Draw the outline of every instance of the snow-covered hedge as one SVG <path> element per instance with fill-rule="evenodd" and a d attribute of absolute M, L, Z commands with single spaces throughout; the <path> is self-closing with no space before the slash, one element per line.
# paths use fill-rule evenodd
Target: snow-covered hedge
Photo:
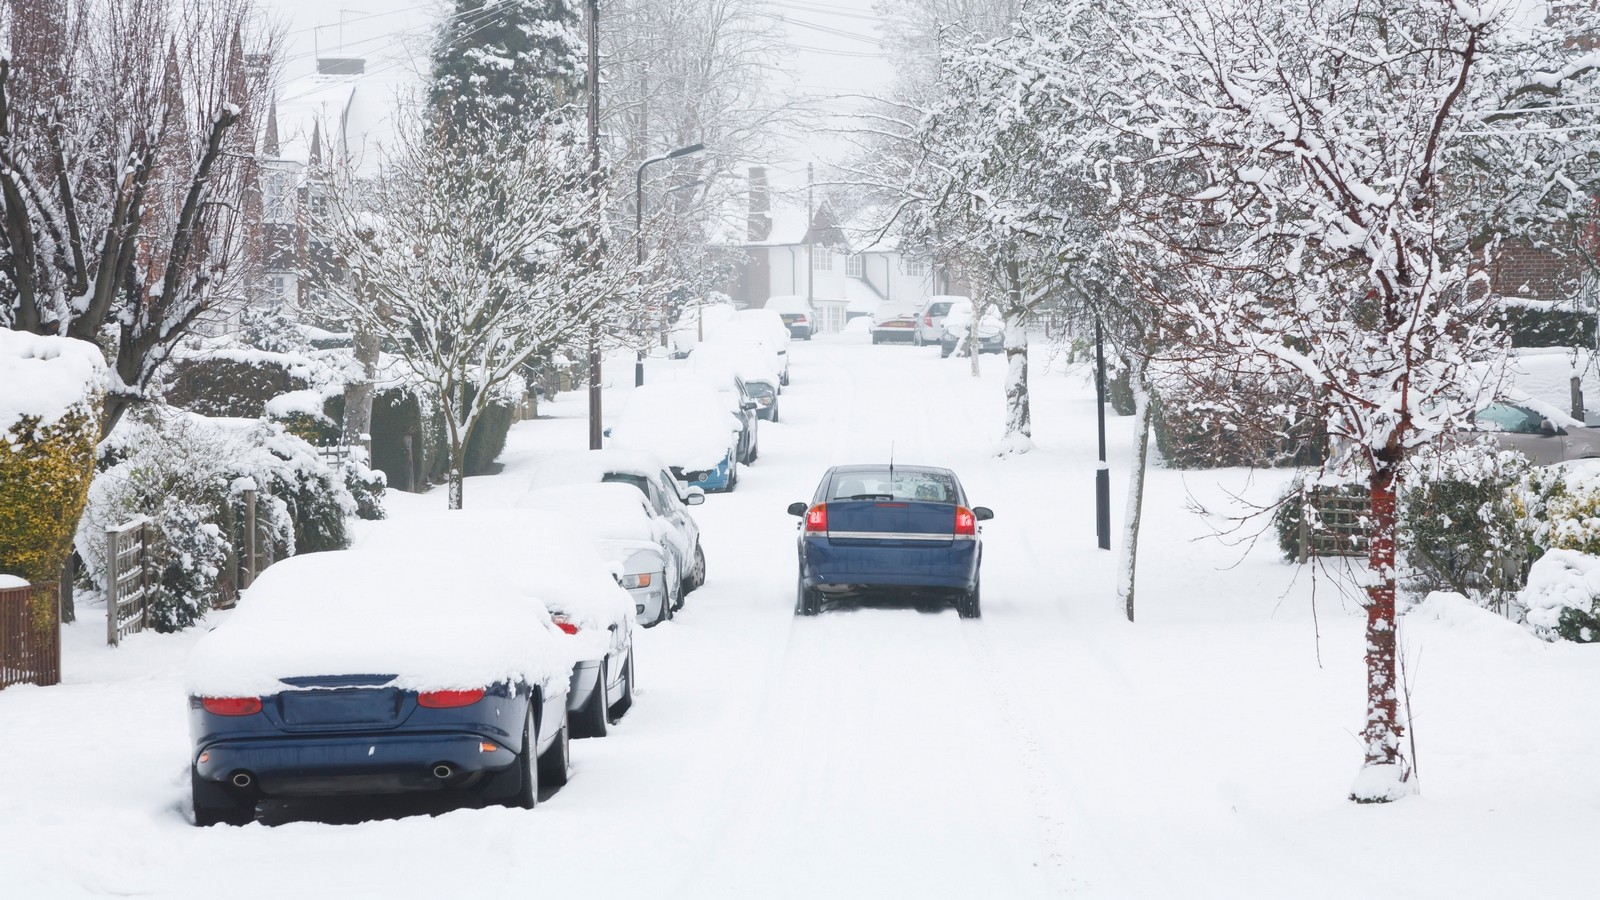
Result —
<path fill-rule="evenodd" d="M 72 528 L 82 511 L 93 470 L 106 368 L 100 349 L 87 342 L 0 329 L 0 570 L 36 582 L 55 581 L 71 548 Z"/>
<path fill-rule="evenodd" d="M 1520 600 L 1527 609 L 1527 623 L 1541 636 L 1552 640 L 1557 638 L 1586 643 L 1600 640 L 1600 556 L 1572 550 L 1551 549 L 1532 565 L 1526 588 L 1520 593 Z"/>
<path fill-rule="evenodd" d="M 1426 448 L 1415 453 L 1401 494 L 1398 538 L 1406 568 L 1402 583 L 1416 596 L 1443 590 L 1500 602 L 1508 600 L 1521 584 L 1531 539 L 1526 501 L 1518 498 L 1538 495 L 1537 472 L 1524 455 L 1476 443 L 1440 449 Z"/>
<path fill-rule="evenodd" d="M 345 473 L 330 468 L 306 442 L 271 422 L 212 419 L 159 407 L 126 418 L 101 449 L 106 468 L 95 479 L 77 537 L 89 579 L 103 590 L 106 572 L 104 530 L 144 516 L 155 523 L 160 536 L 160 587 L 153 611 L 157 630 L 170 631 L 191 625 L 218 596 L 231 589 L 239 548 L 243 546 L 243 492 L 252 487 L 258 490 L 256 515 L 270 546 L 261 549 L 273 557 L 346 547 L 348 519 L 358 513 L 359 503 L 345 483 Z M 356 469 L 369 482 L 376 478 L 357 464 Z"/>

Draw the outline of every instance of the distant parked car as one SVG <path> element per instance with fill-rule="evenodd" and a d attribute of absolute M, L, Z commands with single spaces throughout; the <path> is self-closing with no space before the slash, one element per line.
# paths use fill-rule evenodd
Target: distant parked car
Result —
<path fill-rule="evenodd" d="M 476 565 L 432 566 L 354 550 L 307 554 L 280 561 L 242 594 L 237 610 L 196 644 L 187 670 L 194 824 L 246 824 L 262 799 L 359 793 L 458 792 L 496 803 L 533 808 L 541 786 L 564 784 L 568 770 L 567 698 L 573 661 L 572 644 L 559 633 L 544 603 L 574 590 L 620 590 L 605 572 L 593 587 L 560 575 L 546 587 L 508 581 Z"/>
<path fill-rule="evenodd" d="M 711 386 L 696 382 L 646 384 L 632 389 L 615 425 L 607 431 L 615 448 L 647 451 L 663 459 L 675 477 L 708 491 L 731 491 L 737 486 L 739 441 L 743 423 L 728 411 L 727 404 Z"/>
<path fill-rule="evenodd" d="M 447 511 L 380 522 L 357 546 L 358 550 L 406 560 L 433 558 L 453 559 L 498 571 L 504 580 L 547 593 L 545 604 L 558 630 L 570 636 L 572 665 L 567 704 L 573 738 L 604 737 L 610 725 L 631 707 L 635 603 L 622 585 L 612 562 L 604 556 L 588 523 L 554 521 L 541 512 L 512 509 L 474 509 Z M 552 593 L 551 585 L 563 584 L 570 589 Z"/>
<path fill-rule="evenodd" d="M 793 338 L 801 340 L 810 340 L 815 331 L 818 320 L 815 309 L 808 298 L 803 295 L 779 295 L 768 298 L 763 308 L 778 312 Z"/>
<path fill-rule="evenodd" d="M 681 312 L 669 333 L 669 354 L 672 358 L 683 359 L 703 341 L 712 335 L 732 317 L 736 309 L 730 302 L 712 302 L 686 308 Z"/>
<path fill-rule="evenodd" d="M 970 300 L 959 300 L 951 303 L 943 323 L 939 340 L 942 358 L 951 356 L 971 334 L 973 309 Z M 976 332 L 978 353 L 999 353 L 1004 351 L 1004 335 L 1003 320 L 990 309 L 978 322 Z"/>
<path fill-rule="evenodd" d="M 758 405 L 757 413 L 759 418 L 774 422 L 779 421 L 779 394 L 777 378 L 769 379 L 745 379 L 745 386 L 750 396 Z"/>
<path fill-rule="evenodd" d="M 728 322 L 727 326 L 717 332 L 717 340 L 735 339 L 756 343 L 774 356 L 774 368 L 779 376 L 781 386 L 788 386 L 790 379 L 788 350 L 791 339 L 790 331 L 777 311 L 769 309 L 746 309 L 738 311 Z"/>
<path fill-rule="evenodd" d="M 918 346 L 938 342 L 943 332 L 945 319 L 954 303 L 961 301 L 971 304 L 967 297 L 949 295 L 932 295 L 922 304 L 913 328 L 913 343 Z"/>
<path fill-rule="evenodd" d="M 1600 430 L 1592 429 L 1556 412 L 1548 410 L 1542 412 L 1531 405 L 1507 402 L 1494 402 L 1478 411 L 1474 417 L 1474 427 L 1479 431 L 1488 433 L 1489 437 L 1499 448 L 1521 452 L 1537 465 L 1547 465 L 1571 460 L 1600 458 Z"/>
<path fill-rule="evenodd" d="M 981 522 L 994 517 L 989 508 L 970 507 L 959 481 L 951 470 L 935 467 L 890 465 L 853 465 L 829 468 L 810 501 L 790 504 L 787 512 L 801 518 L 798 542 L 799 571 L 796 612 L 804 617 L 818 614 L 827 599 L 887 593 L 913 596 L 930 596 L 953 602 L 961 618 L 980 618 Z"/>
<path fill-rule="evenodd" d="M 669 528 L 669 543 L 676 556 L 682 584 L 678 602 L 681 607 L 682 598 L 706 582 L 706 566 L 698 525 L 688 507 L 704 504 L 704 491 L 677 478 L 661 460 L 647 451 L 606 448 L 598 450 L 557 453 L 541 458 L 529 483 L 529 490 L 568 485 L 619 483 L 631 486 L 647 498 L 658 519 Z"/>
<path fill-rule="evenodd" d="M 619 583 L 632 596 L 637 624 L 649 627 L 667 621 L 682 604 L 682 580 L 671 526 L 656 515 L 647 496 L 627 484 L 597 483 L 532 489 L 515 500 L 514 508 L 536 512 L 541 518 L 592 536 L 601 555 L 620 570 Z"/>
<path fill-rule="evenodd" d="M 912 343 L 915 339 L 917 322 L 920 310 L 918 305 L 901 301 L 885 301 L 876 308 L 872 315 L 872 342 L 876 344 L 888 342 L 899 342 Z"/>

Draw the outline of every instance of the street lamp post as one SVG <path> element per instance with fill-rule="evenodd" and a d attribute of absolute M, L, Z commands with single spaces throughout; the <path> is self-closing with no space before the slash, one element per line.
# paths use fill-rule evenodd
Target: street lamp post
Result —
<path fill-rule="evenodd" d="M 701 152 L 705 149 L 703 143 L 697 143 L 673 150 L 666 154 L 644 160 L 636 169 L 636 194 L 635 198 L 636 218 L 636 255 L 637 265 L 642 269 L 645 257 L 642 229 L 642 186 L 645 169 L 653 164 Z M 635 386 L 644 384 L 644 355 L 642 349 L 637 351 L 636 359 Z M 664 308 L 662 314 L 664 319 L 666 314 Z"/>
<path fill-rule="evenodd" d="M 1097 400 L 1098 442 L 1099 461 L 1096 472 L 1096 522 L 1098 545 L 1100 549 L 1110 550 L 1110 517 L 1109 512 L 1110 496 L 1109 473 L 1107 464 L 1105 410 L 1106 388 L 1106 378 L 1101 321 L 1096 318 L 1096 378 Z"/>
<path fill-rule="evenodd" d="M 586 62 L 586 108 L 588 148 L 590 157 L 590 191 L 597 201 L 600 195 L 601 175 L 599 136 L 599 99 L 598 0 L 585 0 Z M 589 376 L 589 449 L 600 450 L 603 442 L 602 421 L 602 394 L 601 383 L 602 369 L 598 327 L 591 323 L 588 350 Z M 590 265 L 600 265 L 598 218 L 598 203 L 590 218 L 588 233 Z"/>

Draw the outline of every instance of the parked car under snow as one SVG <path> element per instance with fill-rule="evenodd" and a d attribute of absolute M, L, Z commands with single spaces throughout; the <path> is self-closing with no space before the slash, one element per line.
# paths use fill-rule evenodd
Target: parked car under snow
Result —
<path fill-rule="evenodd" d="M 612 445 L 620 449 L 643 450 L 659 456 L 677 477 L 707 491 L 731 491 L 737 486 L 739 441 L 743 423 L 728 411 L 726 403 L 710 385 L 687 382 L 648 384 L 632 389 L 614 426 L 607 430 Z"/>
<path fill-rule="evenodd" d="M 535 805 L 541 785 L 564 784 L 568 769 L 567 700 L 575 646 L 560 634 L 545 605 L 583 588 L 560 579 L 546 585 L 513 582 L 471 565 L 432 567 L 378 553 L 334 551 L 292 557 L 269 568 L 244 594 L 226 620 L 197 644 L 187 668 L 194 824 L 249 823 L 260 800 L 274 798 L 447 791 L 529 809 Z"/>

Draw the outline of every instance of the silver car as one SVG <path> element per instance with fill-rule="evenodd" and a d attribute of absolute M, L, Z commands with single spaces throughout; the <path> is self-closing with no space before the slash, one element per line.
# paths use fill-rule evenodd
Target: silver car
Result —
<path fill-rule="evenodd" d="M 1569 421 L 1560 422 L 1528 406 L 1502 401 L 1489 404 L 1474 415 L 1474 430 L 1486 433 L 1498 448 L 1519 451 L 1537 465 L 1547 465 L 1571 460 L 1600 458 L 1600 432 Z"/>
<path fill-rule="evenodd" d="M 665 464 L 651 454 L 640 451 L 607 448 L 599 450 L 559 453 L 541 458 L 528 488 L 532 489 L 564 485 L 614 482 L 632 485 L 645 496 L 658 517 L 670 527 L 669 542 L 676 557 L 681 588 L 676 595 L 675 608 L 681 608 L 684 597 L 706 581 L 706 564 L 700 541 L 700 530 L 688 507 L 705 503 L 704 491 L 677 480 Z"/>
<path fill-rule="evenodd" d="M 945 320 L 953 305 L 959 302 L 971 303 L 967 297 L 948 295 L 935 295 L 928 298 L 917 313 L 912 338 L 913 345 L 920 346 L 939 342 L 944 329 Z"/>
<path fill-rule="evenodd" d="M 543 513 L 550 521 L 591 534 L 601 555 L 621 571 L 618 580 L 633 598 L 637 623 L 649 628 L 671 618 L 674 607 L 680 606 L 683 580 L 679 577 L 677 554 L 672 551 L 666 525 L 658 522 L 646 497 L 629 485 L 600 483 L 541 488 L 528 491 L 514 503 L 517 508 Z"/>

